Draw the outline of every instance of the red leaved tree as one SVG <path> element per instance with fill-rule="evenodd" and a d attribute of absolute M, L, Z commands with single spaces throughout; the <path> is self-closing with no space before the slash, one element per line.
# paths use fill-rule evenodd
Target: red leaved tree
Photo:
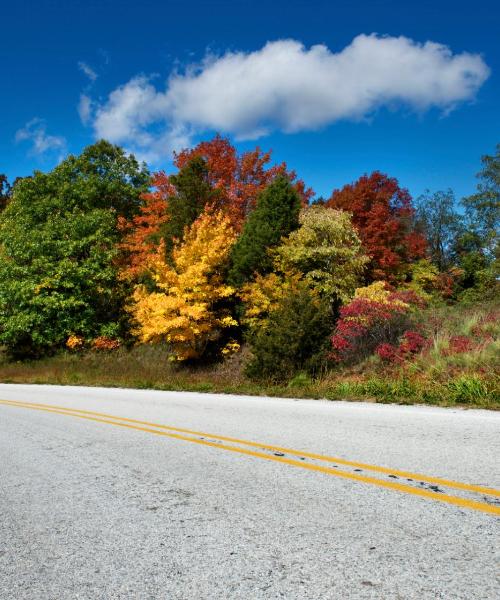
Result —
<path fill-rule="evenodd" d="M 279 174 L 284 173 L 289 177 L 299 194 L 305 206 L 314 194 L 312 189 L 306 187 L 303 181 L 297 179 L 294 171 L 288 171 L 285 163 L 270 166 L 271 152 L 263 153 L 259 148 L 239 154 L 236 149 L 227 139 L 217 135 L 212 140 L 199 143 L 195 148 L 184 150 L 174 155 L 174 166 L 179 170 L 183 169 L 192 159 L 199 156 L 205 160 L 208 172 L 208 180 L 212 188 L 219 192 L 214 195 L 216 208 L 228 216 L 235 231 L 240 231 L 247 215 L 254 207 L 257 196 Z M 126 277 L 133 278 L 141 274 L 147 267 L 149 261 L 159 245 L 162 225 L 167 221 L 167 208 L 169 199 L 176 191 L 169 176 L 162 171 L 154 175 L 152 181 L 153 191 L 142 196 L 143 204 L 138 215 L 130 221 L 121 221 L 124 240 L 121 247 L 123 252 L 123 272 Z"/>
<path fill-rule="evenodd" d="M 353 223 L 357 230 L 367 252 L 371 258 L 371 262 L 366 272 L 369 281 L 382 280 L 395 281 L 404 270 L 405 265 L 425 255 L 426 245 L 425 238 L 413 229 L 413 221 L 414 211 L 410 194 L 406 189 L 400 187 L 397 179 L 389 177 L 381 172 L 376 171 L 369 175 L 364 175 L 354 183 L 346 185 L 341 190 L 335 190 L 326 204 L 330 207 L 351 212 Z"/>
<path fill-rule="evenodd" d="M 286 174 L 293 183 L 301 198 L 304 205 L 308 204 L 314 193 L 312 189 L 305 187 L 303 180 L 297 180 L 295 171 L 288 171 L 286 163 L 270 166 L 271 152 L 262 152 L 259 147 L 238 155 L 236 148 L 227 139 L 217 135 L 212 140 L 199 143 L 194 149 L 187 149 L 175 155 L 174 165 L 180 169 L 191 159 L 195 156 L 200 156 L 204 158 L 208 167 L 210 181 L 213 187 L 220 191 L 218 208 L 228 214 L 236 231 L 240 230 L 247 215 L 254 207 L 257 196 L 279 174 Z"/>

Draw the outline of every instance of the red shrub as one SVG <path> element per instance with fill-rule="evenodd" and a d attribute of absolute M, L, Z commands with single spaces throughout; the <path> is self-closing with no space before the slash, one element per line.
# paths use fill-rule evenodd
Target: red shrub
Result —
<path fill-rule="evenodd" d="M 407 356 L 417 354 L 427 346 L 427 341 L 420 333 L 413 331 L 408 331 L 403 335 L 403 339 L 400 344 L 399 349 L 400 353 Z"/>
<path fill-rule="evenodd" d="M 398 348 L 397 348 L 391 344 L 387 343 L 383 343 L 376 348 L 376 352 L 379 357 L 384 361 L 392 363 L 400 361 L 400 357 L 398 353 Z"/>
<path fill-rule="evenodd" d="M 387 343 L 380 344 L 376 349 L 377 355 L 384 361 L 392 363 L 402 362 L 417 354 L 421 351 L 428 345 L 428 341 L 419 333 L 414 331 L 406 331 L 403 335 L 400 343 L 397 347 L 391 344 Z"/>
<path fill-rule="evenodd" d="M 332 348 L 331 359 L 340 362 L 356 362 L 373 353 L 378 346 L 384 343 L 393 343 L 397 342 L 402 333 L 411 325 L 411 318 L 409 307 L 399 302 L 382 303 L 362 298 L 356 298 L 347 305 L 341 308 L 335 331 L 331 339 Z"/>

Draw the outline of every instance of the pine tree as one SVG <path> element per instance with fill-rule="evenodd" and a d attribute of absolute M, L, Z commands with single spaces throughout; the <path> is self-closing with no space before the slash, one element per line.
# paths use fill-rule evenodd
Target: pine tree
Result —
<path fill-rule="evenodd" d="M 286 176 L 280 174 L 258 197 L 256 207 L 250 214 L 245 224 L 241 235 L 234 246 L 231 257 L 231 267 L 229 275 L 229 280 L 232 285 L 240 285 L 252 278 L 255 273 L 264 274 L 273 270 L 272 258 L 267 250 L 278 245 L 281 239 L 299 226 L 299 213 L 301 205 L 300 197 Z"/>
<path fill-rule="evenodd" d="M 186 229 L 200 216 L 206 205 L 216 201 L 217 191 L 213 190 L 209 182 L 207 163 L 201 156 L 195 156 L 179 170 L 177 174 L 170 176 L 170 183 L 175 187 L 175 193 L 168 198 L 166 214 L 166 221 L 160 229 L 160 234 L 164 242 L 167 259 L 170 260 L 172 251 L 176 243 L 182 240 Z"/>

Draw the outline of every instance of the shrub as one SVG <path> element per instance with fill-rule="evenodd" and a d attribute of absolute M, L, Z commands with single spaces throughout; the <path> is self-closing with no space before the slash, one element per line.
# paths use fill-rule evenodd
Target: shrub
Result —
<path fill-rule="evenodd" d="M 278 383 L 288 380 L 298 371 L 314 374 L 320 371 L 325 364 L 328 338 L 333 322 L 328 302 L 321 299 L 302 281 L 291 287 L 275 309 L 271 311 L 263 327 L 251 334 L 249 340 L 253 356 L 247 365 L 245 371 L 250 378 Z"/>
<path fill-rule="evenodd" d="M 110 338 L 106 336 L 99 336 L 93 340 L 92 345 L 92 350 L 105 351 L 109 351 L 118 349 L 121 345 L 119 340 Z"/>
<path fill-rule="evenodd" d="M 374 293 L 378 300 L 371 300 L 367 291 L 357 290 L 356 297 L 348 304 L 340 309 L 340 316 L 331 340 L 332 347 L 331 358 L 337 362 L 352 363 L 358 362 L 370 355 L 382 344 L 396 344 L 403 333 L 411 328 L 414 320 L 412 310 L 415 302 L 421 303 L 421 299 L 411 291 L 403 292 L 390 292 L 381 290 L 377 281 L 377 288 Z M 385 345 L 382 350 L 382 354 L 390 352 Z"/>
<path fill-rule="evenodd" d="M 428 341 L 420 333 L 413 331 L 406 331 L 403 335 L 398 347 L 388 343 L 381 343 L 376 349 L 376 354 L 383 360 L 387 362 L 394 363 L 402 362 L 421 352 L 428 344 Z"/>

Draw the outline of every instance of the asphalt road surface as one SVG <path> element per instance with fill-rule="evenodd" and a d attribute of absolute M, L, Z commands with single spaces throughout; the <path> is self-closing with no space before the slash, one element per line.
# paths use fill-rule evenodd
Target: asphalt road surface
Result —
<path fill-rule="evenodd" d="M 500 414 L 486 411 L 176 393 L 136 390 L 1 384 L 0 389 L 0 599 L 136 599 L 391 599 L 498 600 L 500 488 L 499 466 Z"/>

